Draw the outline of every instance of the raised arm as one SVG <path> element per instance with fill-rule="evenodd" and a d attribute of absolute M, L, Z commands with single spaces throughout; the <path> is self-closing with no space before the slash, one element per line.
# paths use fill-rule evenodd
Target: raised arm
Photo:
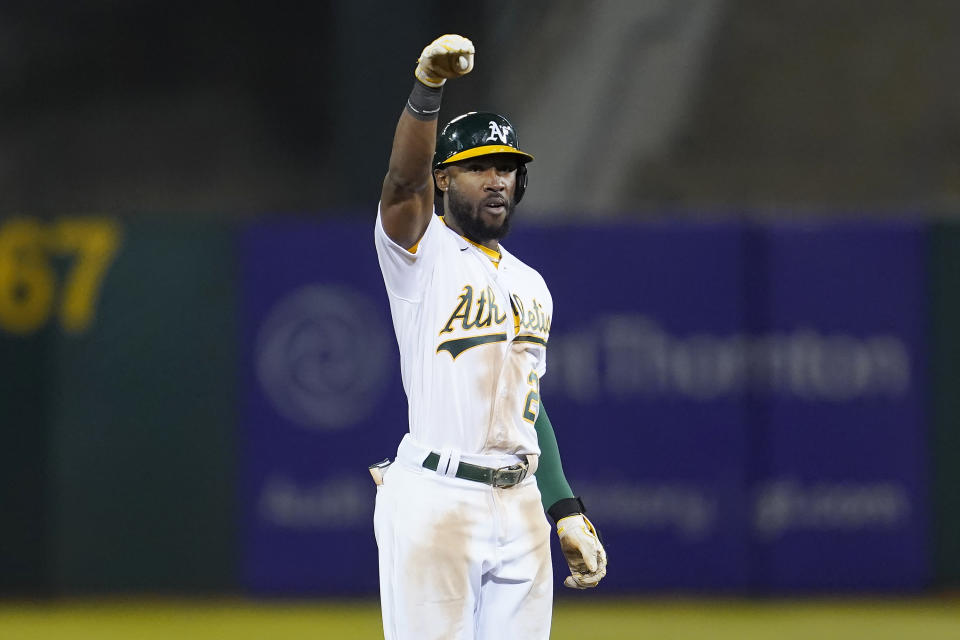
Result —
<path fill-rule="evenodd" d="M 412 248 L 422 236 L 433 214 L 434 188 L 432 173 L 432 161 L 436 142 L 437 120 L 445 79 L 463 76 L 474 68 L 474 47 L 470 40 L 461 36 L 448 34 L 440 37 L 425 48 L 421 54 L 415 73 L 416 80 L 408 102 L 398 122 L 387 172 L 383 183 L 380 210 L 384 230 L 392 240 L 407 249 Z"/>

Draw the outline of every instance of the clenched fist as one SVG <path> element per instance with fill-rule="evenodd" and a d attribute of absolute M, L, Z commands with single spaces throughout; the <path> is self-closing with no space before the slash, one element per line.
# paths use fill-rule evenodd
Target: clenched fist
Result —
<path fill-rule="evenodd" d="M 424 48 L 418 61 L 418 65 L 415 71 L 416 78 L 421 82 L 430 87 L 441 87 L 448 78 L 454 78 L 467 74 L 473 69 L 475 52 L 473 44 L 470 40 L 462 36 L 453 34 L 447 34 L 438 38 Z"/>
<path fill-rule="evenodd" d="M 571 588 L 583 589 L 595 587 L 606 574 L 607 560 L 606 553 L 591 522 L 583 514 L 576 514 L 560 519 L 556 524 L 562 550 L 572 575 L 566 577 L 564 585 Z"/>

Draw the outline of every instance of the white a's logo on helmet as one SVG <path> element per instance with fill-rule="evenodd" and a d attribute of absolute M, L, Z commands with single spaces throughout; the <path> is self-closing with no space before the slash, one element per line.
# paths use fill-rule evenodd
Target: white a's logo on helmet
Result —
<path fill-rule="evenodd" d="M 486 137 L 484 141 L 492 141 L 498 139 L 500 140 L 501 144 L 507 144 L 507 137 L 511 126 L 500 126 L 494 121 L 490 121 L 489 124 L 490 130 L 490 134 Z"/>

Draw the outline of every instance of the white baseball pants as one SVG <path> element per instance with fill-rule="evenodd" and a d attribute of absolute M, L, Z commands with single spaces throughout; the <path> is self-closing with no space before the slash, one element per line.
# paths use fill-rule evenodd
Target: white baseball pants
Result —
<path fill-rule="evenodd" d="M 434 472 L 420 466 L 430 451 L 417 443 L 407 434 L 399 447 L 397 460 L 390 466 L 377 490 L 374 526 L 379 552 L 380 588 L 385 640 L 501 640 L 509 636 L 526 640 L 549 639 L 553 589 L 549 539 L 551 528 L 543 512 L 534 476 L 511 488 L 495 488 L 485 484 L 441 474 L 445 461 Z M 514 456 L 464 456 L 463 461 L 490 467 L 508 466 L 517 462 Z"/>

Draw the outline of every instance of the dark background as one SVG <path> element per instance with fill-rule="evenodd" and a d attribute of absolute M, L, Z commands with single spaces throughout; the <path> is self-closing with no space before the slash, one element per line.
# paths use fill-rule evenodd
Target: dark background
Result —
<path fill-rule="evenodd" d="M 431 2 L 185 2 L 178 0 L 88 0 L 80 2 L 5 2 L 0 9 L 0 215 L 70 213 L 267 215 L 278 212 L 322 215 L 324 210 L 375 206 L 395 123 L 410 86 L 414 63 L 422 47 L 440 33 L 457 32 L 473 38 L 478 52 L 475 72 L 447 89 L 442 118 L 472 109 L 492 109 L 521 117 L 514 124 L 543 162 L 533 165 L 530 214 L 548 218 L 587 210 L 616 216 L 726 215 L 746 209 L 755 215 L 910 213 L 941 216 L 954 214 L 960 194 L 960 94 L 953 67 L 960 54 L 960 6 L 947 1 L 805 2 L 746 0 L 690 0 L 683 2 Z M 553 158 L 567 153 L 575 177 L 596 166 L 619 178 L 614 194 L 576 179 L 550 183 Z M 658 143 L 610 155 L 610 141 L 657 136 Z M 566 146 L 568 132 L 595 139 Z"/>

